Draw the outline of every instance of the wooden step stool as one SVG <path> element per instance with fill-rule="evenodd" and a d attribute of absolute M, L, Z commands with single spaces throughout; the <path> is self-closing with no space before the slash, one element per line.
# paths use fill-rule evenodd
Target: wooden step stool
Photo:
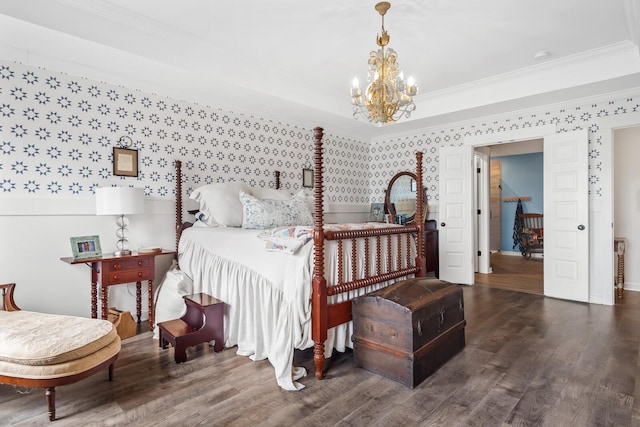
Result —
<path fill-rule="evenodd" d="M 170 343 L 174 348 L 174 358 L 176 363 L 186 363 L 186 348 L 195 345 L 215 340 L 214 351 L 218 352 L 223 350 L 224 338 L 223 318 L 224 302 L 204 293 L 183 296 L 188 309 L 181 318 L 159 323 L 159 346 L 164 350 Z"/>

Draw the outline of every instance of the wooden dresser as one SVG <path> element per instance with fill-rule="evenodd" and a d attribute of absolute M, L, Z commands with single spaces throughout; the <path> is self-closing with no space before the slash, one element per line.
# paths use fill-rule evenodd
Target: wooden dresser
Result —
<path fill-rule="evenodd" d="M 426 264 L 426 272 L 427 276 L 439 278 L 439 245 L 437 224 L 437 220 L 429 220 L 425 222 L 424 241 Z"/>

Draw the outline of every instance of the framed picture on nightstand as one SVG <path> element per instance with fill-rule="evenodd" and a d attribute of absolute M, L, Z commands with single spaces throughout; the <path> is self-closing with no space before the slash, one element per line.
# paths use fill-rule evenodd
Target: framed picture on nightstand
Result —
<path fill-rule="evenodd" d="M 369 221 L 374 222 L 384 222 L 384 217 L 385 219 L 384 212 L 384 203 L 372 203 L 371 205 Z"/>
<path fill-rule="evenodd" d="M 99 257 L 102 255 L 100 243 L 99 236 L 95 235 L 93 236 L 87 236 L 71 237 L 70 239 L 73 257 L 75 259 L 92 258 Z"/>

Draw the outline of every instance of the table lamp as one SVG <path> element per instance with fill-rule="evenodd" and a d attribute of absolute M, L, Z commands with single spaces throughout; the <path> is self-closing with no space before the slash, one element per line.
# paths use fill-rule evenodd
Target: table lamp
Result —
<path fill-rule="evenodd" d="M 131 255 L 131 251 L 128 248 L 128 220 L 124 215 L 139 214 L 144 213 L 144 190 L 141 188 L 127 187 L 100 187 L 95 189 L 96 201 L 96 215 L 117 215 L 116 223 L 118 227 L 116 234 L 118 238 L 117 243 L 117 251 L 113 251 L 115 256 Z"/>

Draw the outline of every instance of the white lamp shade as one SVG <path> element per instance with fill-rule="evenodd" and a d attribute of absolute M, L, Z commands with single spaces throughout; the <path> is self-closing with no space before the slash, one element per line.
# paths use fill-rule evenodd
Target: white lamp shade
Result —
<path fill-rule="evenodd" d="M 96 215 L 119 215 L 140 214 L 144 213 L 144 190 L 141 188 L 125 187 L 100 187 L 95 189 L 96 201 Z"/>

